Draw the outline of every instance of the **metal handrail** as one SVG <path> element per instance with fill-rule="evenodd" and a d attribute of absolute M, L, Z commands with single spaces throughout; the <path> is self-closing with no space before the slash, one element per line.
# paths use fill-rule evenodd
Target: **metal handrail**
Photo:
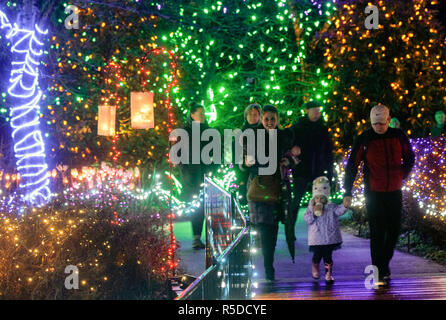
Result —
<path fill-rule="evenodd" d="M 202 282 L 206 280 L 206 277 L 216 269 L 217 269 L 218 265 L 213 265 L 207 269 L 179 295 L 175 300 L 186 300 L 190 297 L 193 292 Z M 247 234 L 249 235 L 249 227 L 245 227 L 244 229 L 240 231 L 237 237 L 231 244 L 228 248 L 227 247 L 220 257 L 221 260 L 225 260 L 234 247 L 238 245 L 244 236 Z"/>
<path fill-rule="evenodd" d="M 220 186 L 217 184 L 212 180 L 207 177 L 205 177 L 204 180 L 211 184 L 216 188 L 220 190 L 221 192 L 226 194 L 226 195 L 230 197 L 232 196 L 231 193 L 224 189 Z"/>
<path fill-rule="evenodd" d="M 205 182 L 210 184 L 231 199 L 233 213 L 238 212 L 243 224 L 243 229 L 239 231 L 232 241 L 215 260 L 215 263 L 208 268 L 178 296 L 175 300 L 231 299 L 251 299 L 251 293 L 252 264 L 250 254 L 250 229 L 249 224 L 243 215 L 238 202 L 231 194 L 214 183 L 211 179 L 205 178 Z M 244 280 L 243 284 L 240 280 Z"/>
<path fill-rule="evenodd" d="M 176 296 L 175 300 L 187 300 L 191 297 L 193 293 L 210 273 L 214 271 L 215 270 L 217 266 L 215 265 L 207 269 L 193 282 L 177 297 Z"/>

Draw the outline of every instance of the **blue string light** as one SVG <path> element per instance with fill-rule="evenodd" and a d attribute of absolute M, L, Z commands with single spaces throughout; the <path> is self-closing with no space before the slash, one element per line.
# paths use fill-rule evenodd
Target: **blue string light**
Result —
<path fill-rule="evenodd" d="M 0 10 L 0 29 L 6 29 L 6 38 L 12 42 L 11 51 L 13 57 L 12 68 L 10 76 L 8 93 L 12 98 L 13 106 L 10 110 L 12 131 L 17 168 L 21 178 L 20 185 L 25 202 L 30 205 L 41 205 L 47 202 L 51 195 L 49 184 L 48 166 L 45 159 L 45 146 L 40 128 L 40 107 L 39 103 L 42 97 L 42 91 L 38 88 L 39 81 L 38 68 L 41 60 L 43 43 L 39 39 L 47 34 L 47 30 L 41 30 L 36 24 L 34 30 L 21 29 L 17 24 L 11 25 L 6 15 Z"/>

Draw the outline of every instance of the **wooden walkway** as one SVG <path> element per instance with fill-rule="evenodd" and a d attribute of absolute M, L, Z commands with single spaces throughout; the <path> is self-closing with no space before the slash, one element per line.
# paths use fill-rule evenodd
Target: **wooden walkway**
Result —
<path fill-rule="evenodd" d="M 365 283 L 367 277 L 371 273 L 365 273 L 366 267 L 371 264 L 369 240 L 356 237 L 350 234 L 343 233 L 343 247 L 333 253 L 334 267 L 333 273 L 335 280 L 334 285 L 327 287 L 323 277 L 323 268 L 321 262 L 321 280 L 315 282 L 311 276 L 311 261 L 312 253 L 308 251 L 307 240 L 307 226 L 302 218 L 305 210 L 301 210 L 296 228 L 296 264 L 291 263 L 286 245 L 282 225 L 280 228 L 274 263 L 277 281 L 271 284 L 263 281 L 263 260 L 260 253 L 252 259 L 258 270 L 258 287 L 255 299 L 282 300 L 292 299 L 299 300 L 373 300 L 446 299 L 446 266 L 440 265 L 433 262 L 404 252 L 396 251 L 390 265 L 392 276 L 391 286 L 386 289 L 367 289 Z"/>
<path fill-rule="evenodd" d="M 312 253 L 308 252 L 307 239 L 307 226 L 303 220 L 304 208 L 299 214 L 296 230 L 296 262 L 292 264 L 285 240 L 283 225 L 280 225 L 274 265 L 276 272 L 276 279 L 275 283 L 269 283 L 264 280 L 263 260 L 260 251 L 252 257 L 257 275 L 253 281 L 257 283 L 257 288 L 252 289 L 256 295 L 253 299 L 260 300 L 382 300 L 437 299 L 446 300 L 446 266 L 437 264 L 428 260 L 402 252 L 396 251 L 390 265 L 393 277 L 390 288 L 384 289 L 367 289 L 365 285 L 366 277 L 370 274 L 365 274 L 365 268 L 371 264 L 370 255 L 369 240 L 343 233 L 343 247 L 333 253 L 335 282 L 333 286 L 327 287 L 322 277 L 317 283 L 311 277 L 311 261 Z M 189 222 L 181 222 L 176 227 L 176 234 L 181 247 L 178 253 L 181 259 L 180 266 L 183 272 L 198 276 L 204 271 L 204 250 L 196 251 L 191 249 L 191 228 Z M 321 263 L 321 274 L 323 270 Z"/>
<path fill-rule="evenodd" d="M 436 275 L 430 275 L 426 277 L 416 276 L 392 279 L 391 286 L 385 289 L 367 289 L 364 283 L 364 279 L 344 280 L 337 280 L 332 286 L 326 286 L 324 281 L 314 282 L 310 281 L 298 282 L 285 282 L 279 281 L 272 284 L 262 284 L 258 293 L 254 299 L 257 300 L 432 300 L 446 300 L 446 276 Z"/>

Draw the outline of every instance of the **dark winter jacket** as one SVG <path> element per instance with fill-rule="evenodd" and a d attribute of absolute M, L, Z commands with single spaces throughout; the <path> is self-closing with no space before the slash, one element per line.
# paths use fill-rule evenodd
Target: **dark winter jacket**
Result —
<path fill-rule="evenodd" d="M 244 141 L 235 141 L 238 139 L 235 139 L 233 143 L 232 151 L 233 157 L 233 162 L 235 159 L 235 144 L 242 144 L 243 154 L 243 160 L 246 155 L 247 153 L 247 146 L 246 144 L 247 142 L 245 138 Z M 250 124 L 245 120 L 241 128 L 241 130 L 242 134 L 245 130 L 249 129 L 253 129 L 255 133 L 255 130 L 262 126 L 262 123 Z M 239 171 L 242 165 L 242 164 L 236 166 Z"/>
<path fill-rule="evenodd" d="M 275 174 L 280 175 L 280 161 L 288 150 L 293 146 L 293 132 L 289 129 L 277 129 L 277 149 L 274 151 L 277 152 L 277 164 Z M 244 162 L 242 168 L 249 171 L 252 178 L 259 174 L 259 168 L 264 167 L 268 167 L 268 164 L 260 165 L 257 156 L 257 144 L 258 146 L 257 137 L 257 130 L 263 130 L 267 131 L 262 124 L 255 130 L 255 136 L 256 164 L 250 167 L 246 167 Z M 263 142 L 265 146 L 266 154 L 269 155 L 269 136 L 267 132 L 265 132 L 265 141 Z"/>
<path fill-rule="evenodd" d="M 330 181 L 333 176 L 333 143 L 327 128 L 323 123 L 322 118 L 315 122 L 310 121 L 307 117 L 301 117 L 291 128 L 294 134 L 294 141 L 293 145 L 298 145 L 301 149 L 301 154 L 298 158 L 302 161 L 293 171 L 293 176 L 298 177 L 302 177 L 310 181 L 312 181 L 319 176 L 326 175 Z"/>
<path fill-rule="evenodd" d="M 242 132 L 246 130 L 247 129 L 256 129 L 263 125 L 260 122 L 255 124 L 250 124 L 245 120 L 242 126 L 241 130 Z"/>
<path fill-rule="evenodd" d="M 207 165 L 202 162 L 200 157 L 200 164 L 192 164 L 192 120 L 190 117 L 183 129 L 187 131 L 189 139 L 189 164 L 180 164 L 181 177 L 182 187 L 182 197 L 183 201 L 190 201 L 192 196 L 199 194 L 200 186 L 203 183 L 205 174 L 212 169 L 213 165 Z M 206 123 L 200 123 L 200 138 L 203 131 L 209 128 L 209 125 Z M 200 152 L 201 154 L 201 149 L 209 142 L 200 142 Z"/>
<path fill-rule="evenodd" d="M 239 163 L 235 164 L 235 148 L 236 144 L 242 144 L 243 155 L 242 159 L 243 161 L 247 153 L 246 142 L 240 141 L 234 139 L 232 146 L 232 160 L 235 165 L 234 166 L 235 171 L 238 178 L 239 186 L 239 190 L 241 198 L 239 199 L 240 203 L 245 204 L 247 203 L 246 195 L 247 193 L 247 186 L 249 175 L 249 171 L 242 169 L 243 163 Z M 255 129 L 262 124 L 258 123 L 251 125 L 245 120 L 241 129 L 242 133 L 247 129 Z"/>
<path fill-rule="evenodd" d="M 388 192 L 400 190 L 404 179 L 407 178 L 414 164 L 415 156 L 408 139 L 402 130 L 393 128 L 388 128 L 387 132 L 383 134 L 376 134 L 373 129 L 368 129 L 359 136 L 352 147 L 352 151 L 347 164 L 344 186 L 346 196 L 351 196 L 352 189 L 359 165 L 363 160 L 364 164 L 363 169 L 365 185 L 365 191 Z"/>
<path fill-rule="evenodd" d="M 274 204 L 263 202 L 257 202 L 249 201 L 248 204 L 250 215 L 250 219 L 251 223 L 256 224 L 262 223 L 265 224 L 274 224 L 283 219 L 283 213 L 279 204 Z M 277 129 L 277 151 L 277 166 L 274 175 L 277 175 L 277 183 L 281 184 L 280 175 L 280 162 L 286 152 L 292 147 L 293 137 L 292 131 L 288 129 Z M 256 158 L 256 164 L 250 167 L 242 166 L 243 169 L 249 171 L 248 189 L 251 180 L 259 174 L 259 168 L 262 166 L 258 164 L 257 155 Z M 269 155 L 269 151 L 268 148 L 269 144 L 268 140 L 269 136 L 266 131 L 265 138 L 265 144 L 266 154 Z M 263 125 L 260 125 L 257 130 L 264 129 Z M 257 147 L 257 133 L 256 135 L 256 149 Z M 264 167 L 269 166 L 265 164 Z"/>

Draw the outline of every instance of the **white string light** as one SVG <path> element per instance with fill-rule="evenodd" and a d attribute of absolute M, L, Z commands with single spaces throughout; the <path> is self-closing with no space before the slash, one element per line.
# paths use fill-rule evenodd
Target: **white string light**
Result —
<path fill-rule="evenodd" d="M 11 52 L 13 56 L 12 69 L 10 76 L 8 93 L 13 97 L 15 106 L 10 109 L 12 133 L 12 137 L 14 141 L 14 150 L 17 161 L 17 169 L 21 176 L 20 187 L 24 192 L 24 199 L 28 204 L 39 205 L 46 203 L 51 195 L 49 184 L 48 166 L 45 160 L 45 147 L 42 134 L 39 128 L 39 115 L 42 92 L 38 87 L 39 82 L 38 69 L 43 52 L 42 48 L 43 43 L 38 39 L 47 34 L 47 30 L 41 30 L 36 24 L 34 30 L 21 29 L 16 23 L 12 26 L 5 14 L 0 10 L 0 29 L 6 29 L 6 38 L 12 42 Z"/>

